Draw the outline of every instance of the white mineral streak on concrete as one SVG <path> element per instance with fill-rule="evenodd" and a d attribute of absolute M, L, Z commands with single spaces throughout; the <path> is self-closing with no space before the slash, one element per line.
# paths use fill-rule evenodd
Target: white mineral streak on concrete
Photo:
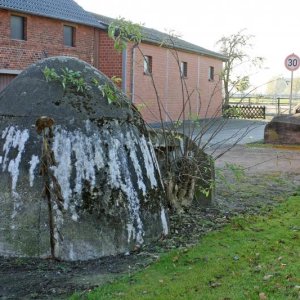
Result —
<path fill-rule="evenodd" d="M 7 170 L 10 172 L 12 179 L 12 192 L 16 194 L 16 187 L 19 175 L 19 168 L 21 160 L 22 154 L 25 148 L 25 145 L 29 137 L 29 133 L 27 129 L 26 129 L 22 131 L 16 130 L 13 138 L 13 142 L 10 149 L 13 148 L 18 150 L 18 154 L 15 158 L 10 160 Z"/>
<path fill-rule="evenodd" d="M 85 123 L 85 128 L 88 133 L 91 129 L 91 121 L 90 120 L 86 120 Z"/>
<path fill-rule="evenodd" d="M 83 171 L 84 162 L 83 160 L 85 159 L 84 154 L 84 147 L 82 137 L 78 134 L 80 133 L 76 133 L 72 138 L 72 149 L 74 153 L 76 158 L 75 165 L 76 172 L 75 187 L 75 192 L 79 194 L 81 194 L 82 188 L 82 181 L 84 176 Z"/>
<path fill-rule="evenodd" d="M 3 157 L 2 171 L 5 171 L 7 166 L 8 156 L 10 149 L 13 143 L 13 140 L 15 132 L 15 128 L 11 126 L 12 127 L 8 127 L 3 131 L 2 135 L 2 139 L 5 139 L 5 142 L 3 146 L 4 158 Z"/>
<path fill-rule="evenodd" d="M 20 170 L 19 169 L 20 164 L 23 151 L 24 153 L 25 145 L 29 137 L 29 133 L 27 129 L 21 130 L 14 126 L 10 126 L 5 129 L 2 133 L 1 138 L 6 140 L 5 141 L 3 146 L 4 158 L 1 157 L 2 169 L 3 172 L 7 170 L 10 174 L 12 180 L 11 189 L 14 201 L 13 202 L 13 211 L 11 215 L 12 219 L 16 216 L 17 212 L 21 205 L 20 198 L 16 190 Z M 13 153 L 17 152 L 14 158 L 9 159 L 9 155 L 13 149 Z"/>
<path fill-rule="evenodd" d="M 143 225 L 140 214 L 140 200 L 132 182 L 129 170 L 128 162 L 124 146 L 119 148 L 118 156 L 121 168 L 122 176 L 124 180 L 121 184 L 121 189 L 127 197 L 128 201 L 128 205 L 130 220 L 132 225 L 135 225 L 135 234 L 136 232 L 135 241 L 139 244 L 143 244 L 143 236 L 144 234 Z M 121 140 L 125 137 L 120 133 Z"/>
<path fill-rule="evenodd" d="M 161 174 L 159 165 L 157 159 L 154 149 L 153 145 L 152 145 L 151 141 L 148 141 L 148 147 L 149 147 L 152 159 L 152 160 L 159 175 L 159 177 L 162 189 L 164 189 L 164 185 L 163 183 Z"/>
<path fill-rule="evenodd" d="M 111 139 L 107 140 L 108 146 L 108 157 L 109 175 L 109 179 L 111 186 L 116 188 L 120 188 L 121 178 L 120 165 L 119 161 L 118 156 L 119 149 L 121 145 L 119 140 L 114 138 L 109 138 Z"/>
<path fill-rule="evenodd" d="M 95 184 L 95 155 L 93 150 L 93 146 L 94 142 L 97 138 L 96 135 L 89 137 L 83 133 L 79 131 L 74 131 L 72 138 L 72 148 L 76 158 L 75 166 L 76 168 L 76 182 L 75 191 L 80 194 L 82 190 L 82 183 L 84 179 L 90 183 L 93 188 Z"/>
<path fill-rule="evenodd" d="M 162 208 L 161 211 L 161 218 L 163 230 L 163 234 L 166 235 L 168 235 L 169 231 L 168 230 L 168 225 L 166 217 L 164 208 Z"/>
<path fill-rule="evenodd" d="M 12 127 L 6 127 L 2 132 L 2 139 L 4 139 L 8 132 L 8 130 Z"/>
<path fill-rule="evenodd" d="M 32 187 L 34 183 L 35 175 L 34 177 L 34 172 L 36 168 L 40 161 L 39 160 L 38 156 L 34 155 L 33 154 L 29 163 L 30 166 L 29 171 L 29 177 L 30 187 Z"/>
<path fill-rule="evenodd" d="M 98 171 L 102 169 L 105 165 L 104 161 L 108 160 L 107 159 L 103 150 L 103 146 L 100 138 L 96 136 L 95 138 L 94 149 L 94 157 L 95 165 Z"/>
<path fill-rule="evenodd" d="M 136 235 L 134 226 L 132 225 L 134 224 L 128 223 L 127 226 L 128 238 L 128 242 L 129 244 L 131 240 L 134 240 Z"/>
<path fill-rule="evenodd" d="M 156 180 L 154 166 L 153 161 L 149 148 L 148 144 L 144 135 L 140 139 L 140 145 L 141 151 L 143 155 L 145 166 L 147 173 L 147 175 L 150 181 L 152 189 L 154 187 L 157 187 L 157 182 Z"/>
<path fill-rule="evenodd" d="M 142 190 L 144 196 L 146 193 L 146 185 L 145 187 L 142 171 L 141 166 L 137 156 L 137 151 L 136 146 L 135 146 L 138 142 L 136 138 L 132 133 L 133 132 L 129 131 L 126 133 L 126 137 L 125 144 L 127 147 L 129 151 L 131 160 L 133 164 L 137 176 L 138 186 L 140 190 Z"/>
<path fill-rule="evenodd" d="M 64 208 L 68 210 L 69 203 L 72 193 L 70 185 L 70 179 L 72 167 L 71 164 L 71 143 L 69 133 L 62 129 L 59 133 L 55 132 L 52 150 L 54 155 L 55 161 L 55 165 L 51 167 L 52 170 L 55 177 L 58 182 L 61 189 L 62 196 L 64 200 Z"/>
<path fill-rule="evenodd" d="M 109 146 L 108 152 L 108 159 L 109 171 L 110 185 L 114 188 L 120 188 L 125 195 L 128 201 L 129 218 L 130 219 L 127 225 L 128 235 L 128 241 L 133 239 L 139 244 L 143 244 L 143 237 L 144 233 L 143 226 L 140 214 L 140 200 L 132 182 L 131 175 L 129 169 L 127 154 L 125 148 L 126 145 L 131 153 L 135 148 L 133 144 L 131 135 L 124 136 L 121 131 L 114 131 L 114 135 L 110 136 L 108 131 L 105 131 L 106 142 Z M 134 154 L 132 154 L 131 159 L 134 157 Z M 137 155 L 135 153 L 135 158 L 137 159 Z"/>
<path fill-rule="evenodd" d="M 129 218 L 127 226 L 128 234 L 128 241 L 133 240 L 142 245 L 144 232 L 140 209 L 140 201 L 137 190 L 138 188 L 145 196 L 146 192 L 146 188 L 140 163 L 144 163 L 148 179 L 152 187 L 156 187 L 157 183 L 155 175 L 156 162 L 155 157 L 151 152 L 151 145 L 149 145 L 143 135 L 140 141 L 135 135 L 131 126 L 127 126 L 125 137 L 122 133 L 117 124 L 112 133 L 109 129 L 104 129 L 100 132 L 89 135 L 79 130 L 73 132 L 69 132 L 61 128 L 57 127 L 54 133 L 53 149 L 56 164 L 53 168 L 54 174 L 61 188 L 65 209 L 71 211 L 73 220 L 79 219 L 74 208 L 82 203 L 74 203 L 81 200 L 81 195 L 84 181 L 88 181 L 92 189 L 96 183 L 96 170 L 106 172 L 108 183 L 112 189 L 120 189 L 128 201 L 128 206 Z M 137 178 L 137 188 L 135 186 L 132 181 L 132 174 L 129 169 L 133 167 L 135 174 L 134 178 Z M 75 174 L 75 185 L 72 191 L 70 182 L 71 178 L 71 174 Z M 167 221 L 163 219 L 164 210 L 161 214 L 163 223 Z M 90 124 L 86 123 L 86 131 L 88 131 Z M 137 154 L 139 149 L 141 153 L 140 159 Z M 72 167 L 72 158 L 75 162 Z"/>
<path fill-rule="evenodd" d="M 70 205 L 70 210 L 72 214 L 71 217 L 72 220 L 76 222 L 78 221 L 79 217 L 75 209 L 75 207 L 73 204 L 71 207 Z"/>
<path fill-rule="evenodd" d="M 88 137 L 83 134 L 85 138 L 84 140 L 85 142 L 85 148 L 86 158 L 84 166 L 84 175 L 85 173 L 84 179 L 89 181 L 92 187 L 94 187 L 96 182 L 95 169 L 95 163 L 94 159 L 95 155 L 94 156 L 93 144 L 94 146 L 96 140 L 95 135 Z"/>

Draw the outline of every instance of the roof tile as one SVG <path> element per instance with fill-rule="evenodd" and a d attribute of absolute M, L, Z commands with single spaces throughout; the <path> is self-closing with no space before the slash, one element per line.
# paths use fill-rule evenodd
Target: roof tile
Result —
<path fill-rule="evenodd" d="M 93 15 L 86 11 L 78 5 L 75 1 L 71 0 L 0 0 L 0 8 L 11 10 L 13 11 L 48 17 L 57 19 L 91 26 L 100 28 L 104 28 Z"/>
<path fill-rule="evenodd" d="M 142 35 L 145 42 L 153 43 L 161 45 L 163 43 L 168 46 L 174 46 L 175 49 L 192 52 L 199 54 L 214 57 L 225 61 L 228 59 L 223 54 L 212 51 L 186 41 L 174 36 L 174 37 L 170 34 L 164 33 L 154 29 L 149 28 L 142 26 Z M 93 13 L 93 14 L 102 24 L 107 26 L 115 20 L 109 17 Z"/>

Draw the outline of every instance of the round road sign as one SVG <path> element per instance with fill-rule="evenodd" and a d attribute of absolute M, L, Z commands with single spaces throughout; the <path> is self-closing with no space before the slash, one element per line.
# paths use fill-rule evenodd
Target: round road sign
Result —
<path fill-rule="evenodd" d="M 285 60 L 285 65 L 288 70 L 293 71 L 297 70 L 300 66 L 300 59 L 297 55 L 293 53 L 293 54 L 288 55 Z"/>

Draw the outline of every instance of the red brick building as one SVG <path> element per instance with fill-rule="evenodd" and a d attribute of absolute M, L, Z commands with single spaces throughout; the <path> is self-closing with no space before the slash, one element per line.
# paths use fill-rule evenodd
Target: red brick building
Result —
<path fill-rule="evenodd" d="M 164 121 L 175 120 L 182 117 L 183 95 L 187 104 L 185 110 L 186 118 L 191 114 L 197 114 L 204 118 L 219 115 L 222 101 L 221 82 L 218 76 L 221 72 L 223 62 L 226 58 L 220 54 L 186 42 L 177 38 L 172 39 L 172 48 L 167 43 L 164 47 L 160 46 L 162 40 L 167 40 L 169 36 L 153 29 L 143 28 L 143 41 L 140 47 L 141 52 L 131 44 L 121 53 L 116 52 L 113 47 L 113 41 L 107 36 L 107 29 L 112 19 L 102 16 L 92 14 L 84 10 L 72 0 L 42 0 L 34 1 L 10 0 L 0 0 L 0 90 L 4 88 L 13 78 L 29 65 L 40 59 L 51 56 L 62 55 L 77 57 L 89 63 L 103 72 L 109 77 L 116 76 L 122 78 L 122 88 L 129 96 L 134 104 L 145 104 L 142 113 L 147 122 L 159 122 L 159 116 L 157 102 L 157 94 L 162 108 L 162 116 Z M 188 96 L 186 92 L 182 93 L 181 76 L 184 77 L 187 89 L 191 95 L 187 101 Z M 154 90 L 151 73 L 153 77 L 157 93 Z M 179 60 L 174 59 L 174 49 Z"/>

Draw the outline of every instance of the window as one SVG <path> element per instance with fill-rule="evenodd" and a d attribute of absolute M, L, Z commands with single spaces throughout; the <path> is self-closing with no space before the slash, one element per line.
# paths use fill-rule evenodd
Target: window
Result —
<path fill-rule="evenodd" d="M 152 73 L 152 56 L 144 56 L 144 74 L 148 75 Z"/>
<path fill-rule="evenodd" d="M 12 15 L 10 19 L 11 38 L 13 39 L 22 40 L 26 40 L 26 18 L 19 16 Z"/>
<path fill-rule="evenodd" d="M 70 47 L 75 47 L 75 28 L 71 26 L 64 25 L 64 45 Z"/>
<path fill-rule="evenodd" d="M 211 81 L 215 80 L 214 79 L 214 68 L 215 67 L 211 66 L 209 68 L 208 80 Z"/>
<path fill-rule="evenodd" d="M 183 77 L 187 77 L 187 62 L 183 62 L 182 60 L 180 67 L 181 75 Z"/>

